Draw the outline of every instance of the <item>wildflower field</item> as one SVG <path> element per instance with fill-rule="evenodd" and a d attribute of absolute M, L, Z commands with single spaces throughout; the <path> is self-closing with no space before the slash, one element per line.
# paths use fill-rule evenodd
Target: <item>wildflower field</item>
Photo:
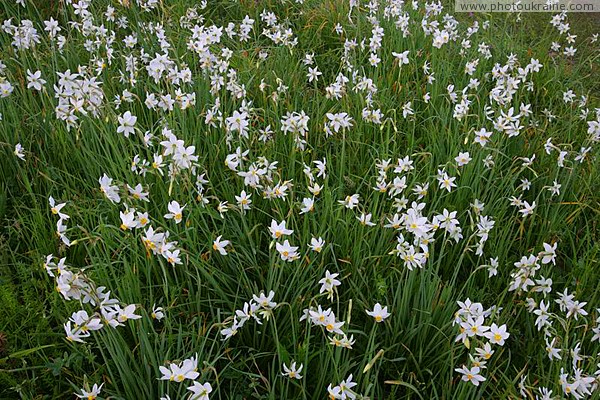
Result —
<path fill-rule="evenodd" d="M 598 19 L 591 15 L 540 13 L 454 13 L 453 2 L 382 0 L 185 1 L 181 0 L 7 0 L 0 3 L 0 399 L 206 400 L 210 399 L 579 399 L 600 397 L 600 100 Z"/>

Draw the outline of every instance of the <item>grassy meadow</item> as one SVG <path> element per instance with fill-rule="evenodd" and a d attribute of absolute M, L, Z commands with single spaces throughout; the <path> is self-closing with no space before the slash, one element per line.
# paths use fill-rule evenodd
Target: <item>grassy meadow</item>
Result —
<path fill-rule="evenodd" d="M 0 399 L 174 400 L 243 399 L 525 399 L 598 398 L 600 379 L 600 108 L 598 24 L 594 14 L 454 13 L 454 3 L 398 0 L 210 1 L 144 0 L 6 1 L 0 8 Z"/>

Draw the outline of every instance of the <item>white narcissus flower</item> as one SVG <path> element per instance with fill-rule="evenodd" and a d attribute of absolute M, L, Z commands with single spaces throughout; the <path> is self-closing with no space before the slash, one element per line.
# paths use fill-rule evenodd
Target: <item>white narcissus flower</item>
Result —
<path fill-rule="evenodd" d="M 326 167 L 327 163 L 326 159 L 322 159 L 324 160 L 317 160 L 313 161 L 317 169 L 317 177 L 326 178 Z"/>
<path fill-rule="evenodd" d="M 284 371 L 281 375 L 286 376 L 293 379 L 302 379 L 302 375 L 299 375 L 303 368 L 303 367 L 302 363 L 297 369 L 296 364 L 297 364 L 294 360 L 294 363 L 293 361 L 288 369 L 284 362 L 283 367 Z"/>
<path fill-rule="evenodd" d="M 164 309 L 161 307 L 156 307 L 155 303 L 154 305 L 153 303 L 153 309 L 151 313 L 151 317 L 159 321 L 164 318 Z"/>
<path fill-rule="evenodd" d="M 346 323 L 343 321 L 336 321 L 335 316 L 332 312 L 325 320 L 322 324 L 329 333 L 334 333 L 339 335 L 343 335 L 344 333 L 341 329 L 341 327 Z"/>
<path fill-rule="evenodd" d="M 119 194 L 119 190 L 118 186 L 112 184 L 113 180 L 105 174 L 99 179 L 100 189 L 109 200 L 114 203 L 119 203 L 121 199 Z"/>
<path fill-rule="evenodd" d="M 126 111 L 123 115 L 118 117 L 119 126 L 117 129 L 117 133 L 123 133 L 124 137 L 129 137 L 130 134 L 134 133 L 134 127 L 137 120 L 136 116 L 132 115 L 130 111 Z"/>
<path fill-rule="evenodd" d="M 180 383 L 187 379 L 193 380 L 200 376 L 199 372 L 197 372 L 198 366 L 198 360 L 197 355 L 192 357 L 184 360 L 179 364 L 171 363 L 168 368 L 164 366 L 160 366 L 159 369 L 162 374 L 161 380 L 167 380 L 176 382 Z"/>
<path fill-rule="evenodd" d="M 309 79 L 309 82 L 318 81 L 318 77 L 323 74 L 318 70 L 319 69 L 315 66 L 314 68 L 309 67 L 308 70 L 307 78 Z"/>
<path fill-rule="evenodd" d="M 279 243 L 276 243 L 276 248 L 279 253 L 282 260 L 290 262 L 295 260 L 299 258 L 299 254 L 297 253 L 298 247 L 291 246 L 288 240 L 285 240 L 283 244 Z"/>
<path fill-rule="evenodd" d="M 471 155 L 467 152 L 459 152 L 459 154 L 455 159 L 455 160 L 457 163 L 458 167 L 461 167 L 468 164 L 472 159 L 470 156 Z"/>
<path fill-rule="evenodd" d="M 438 181 L 440 188 L 441 189 L 445 189 L 449 192 L 451 192 L 452 188 L 457 186 L 455 182 L 456 178 L 457 177 L 450 177 L 444 170 L 441 175 L 438 177 Z"/>
<path fill-rule="evenodd" d="M 119 323 L 123 323 L 131 319 L 133 320 L 142 318 L 140 317 L 142 316 L 134 314 L 136 308 L 136 304 L 131 304 L 122 309 L 119 309 L 117 319 Z"/>
<path fill-rule="evenodd" d="M 325 274 L 325 277 L 321 279 L 318 283 L 321 284 L 320 293 L 328 292 L 328 299 L 333 299 L 333 294 L 335 287 L 340 286 L 341 282 L 336 279 L 339 275 L 338 273 L 330 273 L 328 269 Z"/>
<path fill-rule="evenodd" d="M 195 381 L 192 386 L 191 386 L 186 389 L 192 392 L 189 400 L 210 400 L 208 395 L 212 392 L 212 388 L 210 383 L 199 384 L 201 383 Z"/>
<path fill-rule="evenodd" d="M 494 258 L 490 258 L 490 264 L 487 266 L 488 270 L 488 277 L 491 278 L 492 276 L 496 276 L 498 273 L 498 257 Z"/>
<path fill-rule="evenodd" d="M 228 131 L 238 131 L 241 136 L 248 138 L 248 134 L 247 130 L 249 126 L 248 115 L 246 112 L 239 113 L 237 110 L 233 112 L 232 116 L 225 119 L 226 124 Z"/>
<path fill-rule="evenodd" d="M 481 130 L 475 131 L 475 136 L 474 143 L 478 143 L 481 147 L 485 147 L 491 138 L 492 132 L 488 131 L 484 128 L 479 129 Z"/>
<path fill-rule="evenodd" d="M 33 74 L 28 68 L 26 72 L 27 74 L 27 80 L 28 82 L 27 87 L 28 89 L 33 88 L 38 91 L 41 91 L 46 82 L 45 80 L 41 78 L 41 71 L 37 71 Z"/>
<path fill-rule="evenodd" d="M 81 310 L 73 313 L 70 319 L 70 321 L 74 323 L 77 328 L 84 332 L 94 331 L 99 330 L 104 326 L 101 322 L 101 320 L 98 316 L 98 314 L 93 314 L 91 318 L 85 310 Z"/>
<path fill-rule="evenodd" d="M 11 83 L 7 81 L 2 81 L 4 82 L 0 82 L 0 98 L 4 98 L 7 97 L 13 92 L 14 88 Z"/>
<path fill-rule="evenodd" d="M 226 246 L 230 244 L 230 240 L 221 240 L 223 235 L 219 235 L 213 243 L 213 250 L 217 251 L 222 255 L 227 255 L 227 251 L 225 249 Z"/>
<path fill-rule="evenodd" d="M 25 161 L 25 156 L 22 145 L 19 143 L 18 142 L 15 146 L 14 153 L 15 156 L 24 161 Z"/>
<path fill-rule="evenodd" d="M 65 219 L 60 219 L 57 221 L 56 228 L 56 233 L 57 235 L 66 246 L 70 246 L 71 245 L 71 241 L 67 237 L 65 234 L 67 227 L 64 222 L 65 222 Z"/>
<path fill-rule="evenodd" d="M 462 374 L 462 380 L 466 382 L 471 382 L 474 386 L 479 386 L 479 383 L 487 380 L 480 373 L 480 367 L 474 367 L 470 368 L 470 369 L 463 365 L 463 367 L 454 370 Z"/>
<path fill-rule="evenodd" d="M 323 188 L 322 186 L 317 183 L 316 183 L 313 185 L 308 187 L 308 189 L 314 196 L 318 196 Z"/>
<path fill-rule="evenodd" d="M 464 330 L 468 337 L 481 336 L 485 336 L 487 331 L 491 328 L 485 325 L 484 326 L 485 318 L 482 314 L 476 318 L 469 316 L 466 321 L 460 323 L 461 327 Z"/>
<path fill-rule="evenodd" d="M 134 199 L 149 202 L 149 192 L 144 192 L 143 186 L 140 184 L 138 184 L 134 187 L 130 187 L 132 186 L 127 185 L 128 190 Z"/>
<path fill-rule="evenodd" d="M 279 239 L 281 236 L 286 235 L 290 235 L 295 231 L 288 229 L 286 229 L 286 221 L 284 220 L 280 223 L 278 223 L 274 220 L 272 220 L 270 225 L 269 230 L 271 234 L 274 239 Z"/>
<path fill-rule="evenodd" d="M 82 394 L 76 394 L 77 397 L 82 399 L 89 400 L 95 400 L 100 393 L 102 387 L 104 383 L 103 383 L 99 386 L 96 384 L 94 384 L 91 391 L 88 391 L 83 388 L 81 390 Z"/>
<path fill-rule="evenodd" d="M 303 214 L 314 211 L 314 198 L 303 198 L 301 210 L 300 209 L 300 214 Z"/>
<path fill-rule="evenodd" d="M 407 116 L 412 115 L 414 115 L 414 111 L 412 108 L 412 102 L 407 102 L 402 106 L 402 110 L 403 118 L 407 119 Z"/>
<path fill-rule="evenodd" d="M 275 293 L 272 289 L 267 296 L 262 292 L 257 296 L 258 295 L 253 295 L 253 300 L 265 310 L 270 310 L 276 307 L 277 303 L 273 301 L 274 295 L 275 297 Z"/>
<path fill-rule="evenodd" d="M 253 194 L 247 194 L 245 190 L 242 190 L 242 191 L 239 196 L 235 196 L 235 198 L 241 210 L 250 210 L 252 201 L 250 198 Z"/>
<path fill-rule="evenodd" d="M 181 250 L 177 249 L 173 250 L 165 249 L 162 254 L 163 257 L 173 266 L 177 265 L 178 264 L 182 264 L 180 256 Z"/>
<path fill-rule="evenodd" d="M 387 309 L 387 306 L 383 307 L 378 303 L 376 303 L 373 310 L 372 311 L 366 310 L 366 313 L 374 318 L 377 323 L 382 322 L 387 318 L 391 315 L 390 314 Z"/>
<path fill-rule="evenodd" d="M 332 127 L 335 132 L 339 132 L 340 129 L 344 130 L 345 129 L 352 127 L 352 119 L 347 113 L 343 112 L 341 113 L 337 113 L 335 114 L 331 113 L 327 113 L 326 116 L 329 120 L 327 123 Z"/>
<path fill-rule="evenodd" d="M 121 211 L 120 214 L 121 222 L 120 228 L 125 231 L 130 229 L 137 228 L 139 224 L 134 211 L 132 209 L 131 211 L 125 212 L 125 213 Z"/>
<path fill-rule="evenodd" d="M 548 342 L 548 338 L 545 338 L 546 347 L 545 348 L 547 353 L 550 360 L 552 360 L 556 359 L 561 360 L 560 352 L 562 349 L 554 347 L 556 344 L 557 340 L 556 336 L 555 338 L 553 338 L 551 342 Z"/>
<path fill-rule="evenodd" d="M 67 204 L 65 203 L 56 204 L 55 200 L 51 195 L 49 198 L 49 202 L 51 209 L 52 214 L 57 215 L 58 215 L 60 219 L 68 219 L 71 218 L 67 215 L 61 212 L 62 208 Z"/>
<path fill-rule="evenodd" d="M 171 364 L 168 368 L 164 366 L 159 366 L 159 369 L 162 374 L 161 378 L 158 379 L 162 380 L 165 380 L 174 381 L 174 374 L 173 369 L 178 366 L 175 364 Z"/>
<path fill-rule="evenodd" d="M 182 213 L 185 206 L 180 206 L 180 204 L 176 201 L 171 201 L 168 205 L 168 209 L 170 213 L 164 215 L 165 220 L 166 219 L 173 219 L 178 225 L 182 220 Z"/>
<path fill-rule="evenodd" d="M 493 354 L 494 352 L 491 347 L 490 343 L 485 343 L 483 347 L 481 348 L 477 348 L 475 349 L 478 357 L 484 360 L 489 360 Z"/>
<path fill-rule="evenodd" d="M 358 206 L 359 202 L 360 195 L 358 194 L 354 194 L 350 196 L 348 196 L 343 200 L 339 200 L 338 203 L 343 205 L 347 208 L 349 209 L 353 209 Z"/>
<path fill-rule="evenodd" d="M 325 242 L 320 236 L 318 239 L 313 237 L 309 246 L 313 251 L 320 253 L 322 250 L 325 244 Z"/>
<path fill-rule="evenodd" d="M 368 214 L 362 213 L 361 215 L 357 217 L 357 218 L 361 224 L 361 225 L 366 226 L 375 226 L 376 224 L 372 222 L 371 223 L 372 215 L 373 214 L 369 213 Z"/>
<path fill-rule="evenodd" d="M 224 218 L 224 216 L 223 214 L 227 212 L 229 210 L 229 206 L 227 201 L 221 201 L 217 206 L 217 210 L 222 218 Z"/>
<path fill-rule="evenodd" d="M 495 323 L 492 323 L 488 332 L 485 333 L 485 336 L 489 339 L 492 344 L 497 344 L 503 346 L 506 339 L 511 335 L 507 332 L 507 328 L 505 324 L 498 327 Z"/>
<path fill-rule="evenodd" d="M 536 203 L 534 200 L 530 205 L 527 201 L 523 201 L 521 208 L 519 211 L 519 212 L 523 214 L 523 217 L 533 214 L 534 210 L 536 207 Z"/>
<path fill-rule="evenodd" d="M 541 259 L 542 264 L 546 264 L 551 263 L 555 264 L 556 255 L 557 243 L 555 243 L 552 245 L 545 243 L 543 243 L 544 251 L 540 253 L 538 257 L 542 257 L 542 261 Z"/>
<path fill-rule="evenodd" d="M 138 227 L 144 227 L 150 222 L 149 220 L 149 216 L 148 212 L 142 212 L 144 213 L 138 212 L 136 212 L 137 216 L 137 223 Z"/>
<path fill-rule="evenodd" d="M 64 325 L 64 329 L 66 334 L 66 339 L 71 342 L 85 343 L 82 338 L 86 338 L 86 337 L 90 336 L 90 332 L 82 330 L 81 328 L 76 326 L 72 328 L 71 325 L 72 321 L 68 320 Z"/>
<path fill-rule="evenodd" d="M 398 61 L 400 66 L 401 65 L 405 65 L 409 64 L 409 58 L 408 60 L 409 50 L 403 52 L 402 53 L 392 52 L 392 54 Z"/>

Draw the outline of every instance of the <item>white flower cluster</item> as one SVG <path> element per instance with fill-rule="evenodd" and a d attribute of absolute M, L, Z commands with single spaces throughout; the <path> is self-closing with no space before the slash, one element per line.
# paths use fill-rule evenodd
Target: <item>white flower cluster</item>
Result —
<path fill-rule="evenodd" d="M 25 19 L 21 20 L 19 25 L 13 25 L 10 18 L 2 23 L 1 29 L 6 33 L 12 35 L 13 39 L 12 44 L 17 50 L 28 50 L 36 45 L 40 43 L 40 37 L 37 30 L 34 26 L 32 21 Z"/>
<path fill-rule="evenodd" d="M 459 326 L 460 332 L 455 341 L 460 341 L 465 345 L 467 349 L 471 349 L 472 342 L 478 346 L 474 348 L 475 354 L 469 354 L 470 368 L 465 365 L 455 370 L 462 374 L 462 380 L 470 382 L 476 386 L 487 379 L 481 374 L 494 352 L 492 345 L 503 346 L 510 335 L 507 331 L 506 325 L 497 325 L 496 323 L 486 324 L 486 319 L 496 319 L 502 309 L 495 306 L 485 311 L 481 303 L 474 303 L 468 298 L 463 302 L 458 302 L 460 309 L 456 312 L 453 324 Z"/>
<path fill-rule="evenodd" d="M 222 329 L 220 332 L 224 340 L 228 339 L 237 334 L 239 329 L 243 327 L 246 322 L 251 319 L 255 320 L 257 324 L 262 324 L 262 318 L 267 320 L 271 317 L 273 310 L 277 307 L 277 303 L 273 301 L 275 294 L 275 292 L 271 290 L 267 296 L 262 291 L 258 296 L 253 294 L 253 298 L 248 302 L 245 302 L 243 308 L 235 311 L 235 316 L 232 317 L 230 323 L 224 323 L 224 325 L 228 327 Z"/>
<path fill-rule="evenodd" d="M 209 400 L 209 395 L 212 391 L 212 387 L 210 383 L 207 382 L 203 384 L 195 380 L 201 375 L 198 371 L 198 356 L 196 353 L 195 355 L 178 363 L 170 363 L 168 367 L 162 366 L 158 367 L 162 375 L 159 380 L 165 380 L 180 383 L 187 379 L 192 380 L 192 385 L 186 388 L 191 392 L 189 400 Z M 170 400 L 169 396 L 164 397 L 160 400 Z"/>
<path fill-rule="evenodd" d="M 110 291 L 106 292 L 106 287 L 98 286 L 85 274 L 83 269 L 74 269 L 66 264 L 66 258 L 61 258 L 57 263 L 57 258 L 52 255 L 48 255 L 44 263 L 44 267 L 50 277 L 55 278 L 56 290 L 67 300 L 76 300 L 96 308 L 91 315 L 84 309 L 73 313 L 69 320 L 64 325 L 67 340 L 74 342 L 84 342 L 84 339 L 90 336 L 91 332 L 101 329 L 107 325 L 113 328 L 124 325 L 127 321 L 141 318 L 140 315 L 135 314 L 136 304 L 131 304 L 121 308 L 119 300 L 110 296 Z"/>
<path fill-rule="evenodd" d="M 103 103 L 104 98 L 104 94 L 101 88 L 101 83 L 96 76 L 92 76 L 86 68 L 79 68 L 78 73 L 73 73 L 69 70 L 62 73 L 58 72 L 58 84 L 54 86 L 55 94 L 58 103 L 55 109 L 56 117 L 65 122 L 68 129 L 74 128 L 78 127 L 78 120 L 83 116 L 89 115 L 96 118 L 100 117 L 100 108 Z"/>

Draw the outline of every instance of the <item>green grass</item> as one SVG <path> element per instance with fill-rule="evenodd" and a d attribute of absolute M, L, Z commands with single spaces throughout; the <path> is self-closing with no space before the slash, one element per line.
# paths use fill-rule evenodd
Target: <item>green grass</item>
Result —
<path fill-rule="evenodd" d="M 230 144 L 224 127 L 206 125 L 205 115 L 216 102 L 209 76 L 201 71 L 199 57 L 186 47 L 191 32 L 178 24 L 188 6 L 185 2 L 162 2 L 150 12 L 99 0 L 88 7 L 98 25 L 115 32 L 114 59 L 97 75 L 105 98 L 97 115 L 79 115 L 78 126 L 70 129 L 56 118 L 54 89 L 60 72 L 96 65 L 84 47 L 85 37 L 66 23 L 78 19 L 72 8 L 59 1 L 42 7 L 1 4 L 0 19 L 31 20 L 40 34 L 40 43 L 30 50 L 16 50 L 8 33 L 0 32 L 1 61 L 7 66 L 0 78 L 15 86 L 12 95 L 0 99 L 0 214 L 3 221 L 0 236 L 0 398 L 47 399 L 73 398 L 83 386 L 104 383 L 101 396 L 119 399 L 183 398 L 192 382 L 162 382 L 159 367 L 199 354 L 199 382 L 212 384 L 211 398 L 326 398 L 328 384 L 334 386 L 353 374 L 356 392 L 371 399 L 431 398 L 456 399 L 519 398 L 518 382 L 525 376 L 530 399 L 544 386 L 561 396 L 560 368 L 573 375 L 571 351 L 579 341 L 585 359 L 577 364 L 585 375 L 594 376 L 600 345 L 591 339 L 598 320 L 600 188 L 598 146 L 586 131 L 598 105 L 598 46 L 592 42 L 593 20 L 569 17 L 578 50 L 574 59 L 550 52 L 552 41 L 566 42 L 548 22 L 552 15 L 480 14 L 458 16 L 460 38 L 437 49 L 420 28 L 424 3 L 415 11 L 407 4 L 411 35 L 405 38 L 380 11 L 378 17 L 384 32 L 378 68 L 368 66 L 369 51 L 353 50 L 347 61 L 377 86 L 373 105 L 384 113 L 380 126 L 363 120 L 360 112 L 368 103 L 351 81 L 342 100 L 327 98 L 326 89 L 343 70 L 344 39 L 367 39 L 372 35 L 364 3 L 349 19 L 347 2 L 306 0 L 304 4 L 289 2 L 213 2 L 201 13 L 206 26 L 241 22 L 246 14 L 256 21 L 247 43 L 224 37 L 210 48 L 217 56 L 225 46 L 233 51 L 229 64 L 252 102 L 250 139 L 233 134 Z M 411 156 L 415 169 L 405 174 L 407 200 L 427 203 L 422 214 L 430 219 L 444 210 L 456 211 L 464 238 L 457 243 L 441 231 L 435 233 L 424 268 L 410 271 L 393 252 L 399 231 L 382 227 L 395 212 L 389 195 L 373 190 L 378 174 L 377 161 Z M 91 333 L 85 344 L 67 342 L 62 326 L 76 310 L 95 311 L 90 304 L 64 300 L 41 264 L 49 253 L 64 258 L 73 271 L 84 267 L 86 276 L 125 305 L 136 304 L 140 318 L 116 329 L 108 327 Z M 520 84 L 509 106 L 492 105 L 495 112 L 530 103 L 534 114 L 522 123 L 527 126 L 515 138 L 496 131 L 485 148 L 473 142 L 475 130 L 494 128 L 484 113 L 494 84 L 490 75 L 495 64 L 504 65 L 512 52 L 522 68 L 535 57 L 544 67 L 532 76 L 532 91 Z M 452 323 L 459 302 L 467 299 L 503 309 L 485 321 L 507 326 L 510 338 L 495 350 L 483 373 L 487 380 L 478 387 L 462 381 L 455 369 L 469 363 L 477 341 L 469 349 L 454 340 L 459 331 Z M 545 299 L 541 294 L 508 292 L 515 261 L 543 250 L 542 243 L 558 243 L 556 264 L 542 265 L 536 277 L 552 278 L 551 312 L 563 360 L 549 361 L 543 335 L 535 326 L 536 315 L 527 311 L 525 298 Z M 155 35 L 142 29 L 146 22 L 161 22 L 170 45 L 169 56 L 179 67 L 189 66 L 194 79 L 181 90 L 196 93 L 196 105 L 185 110 L 151 111 L 144 105 L 147 92 L 175 94 L 175 84 L 150 78 L 141 60 L 140 48 L 152 58 L 161 51 Z M 135 155 L 148 160 L 162 148 L 142 145 L 145 130 L 157 136 L 166 125 L 188 146 L 195 146 L 198 174 L 206 173 L 206 207 L 198 199 L 195 172 L 186 169 L 173 180 L 152 170 L 142 177 L 129 169 Z M 268 200 L 223 163 L 237 146 L 249 151 L 244 169 L 260 157 L 279 162 L 273 173 L 274 183 L 292 182 L 287 198 Z M 148 253 L 142 241 L 143 229 L 122 231 L 119 213 L 125 204 L 150 214 L 150 225 L 176 240 L 183 264 L 173 267 L 162 257 Z M 278 305 L 261 325 L 251 319 L 228 341 L 219 333 L 252 296 L 273 291 Z M 299 320 L 304 309 L 318 305 L 331 309 L 355 341 L 352 350 L 332 346 L 324 329 Z M 469 82 L 464 63 L 478 58 L 479 89 L 470 91 L 471 109 L 461 121 L 454 117 L 446 86 L 453 84 L 458 94 Z M 263 35 L 262 8 L 273 11 L 299 41 L 294 48 L 276 45 Z M 311 197 L 303 165 L 326 158 L 327 177 L 315 179 L 323 188 L 311 213 L 299 214 L 302 198 Z M 288 222 L 290 244 L 300 247 L 300 258 L 290 263 L 281 260 L 268 230 L 271 220 Z M 282 134 L 280 120 L 289 112 L 303 112 L 309 116 L 306 150 L 297 150 L 292 133 Z M 495 221 L 482 255 L 477 257 L 477 217 L 471 205 L 476 199 L 486 204 L 483 213 Z M 554 301 L 565 288 L 586 303 L 587 317 L 567 318 Z M 48 196 L 67 203 L 69 248 L 55 235 L 57 217 L 48 206 Z M 326 137 L 322 130 L 328 113 L 347 112 L 353 119 L 352 129 Z M 43 21 L 51 16 L 58 20 L 68 40 L 60 53 L 43 31 Z M 112 204 L 101 192 L 97 181 L 105 172 L 121 187 L 122 204 Z M 534 214 L 523 218 L 508 198 L 521 195 L 521 179 L 532 182 L 522 199 L 537 204 Z M 223 88 L 217 92 L 223 119 L 239 109 L 243 102 Z M 118 80 L 130 52 L 138 56 L 137 82 L 133 87 Z M 326 270 L 337 273 L 341 282 L 332 301 L 318 291 Z M 117 132 L 119 118 L 126 110 L 137 116 L 136 133 L 128 138 Z M 588 97 L 589 117 L 580 119 L 580 106 L 563 102 L 564 90 Z M 27 89 L 26 70 L 40 70 L 47 83 L 45 92 Z M 470 37 L 472 47 L 459 54 L 467 26 L 489 19 L 491 25 Z M 186 205 L 181 225 L 163 217 L 172 199 Z M 311 52 L 322 75 L 318 82 L 307 82 L 304 54 Z M 457 180 L 451 193 L 439 188 L 435 175 L 442 167 Z M 364 313 L 376 304 L 387 305 L 392 315 L 380 324 Z M 103 16 L 109 3 L 131 23 L 125 30 Z M 151 196 L 148 203 L 133 199 L 124 188 L 141 183 Z M 303 363 L 302 380 L 284 378 L 282 364 Z M 563 168 L 557 165 L 557 150 L 548 155 L 543 146 L 548 138 L 568 154 Z M 243 213 L 234 207 L 241 190 L 252 193 L 252 209 Z M 337 202 L 354 193 L 360 194 L 359 209 L 348 210 Z M 226 257 L 211 249 L 218 235 L 231 241 Z M 410 50 L 410 63 L 399 68 L 391 52 Z M 312 237 L 322 237 L 327 244 L 320 254 L 307 248 Z M 127 88 L 135 99 L 116 108 L 112 101 Z M 467 150 L 474 160 L 459 169 L 453 158 Z M 356 220 L 362 211 L 373 214 L 374 227 L 364 227 Z M 489 279 L 485 263 L 498 256 L 498 275 Z M 149 317 L 154 304 L 164 307 L 166 317 L 158 322 Z M 262 143 L 258 131 L 270 124 L 275 139 Z M 584 162 L 573 161 L 582 145 L 593 147 Z M 276 102 L 270 97 L 280 81 L 289 88 Z M 417 201 L 414 186 L 429 183 L 428 195 Z M 139 39 L 132 51 L 121 40 L 135 32 Z M 492 46 L 490 60 L 476 50 L 482 41 Z M 422 66 L 428 60 L 436 80 L 429 85 Z M 24 162 L 12 153 L 17 142 L 26 150 Z M 403 119 L 402 106 L 411 100 L 414 114 Z M 560 182 L 560 194 L 553 197 L 545 187 Z M 221 216 L 216 206 L 226 200 L 232 208 Z M 524 167 L 520 157 L 537 156 L 531 167 Z M 496 165 L 487 169 L 482 162 L 490 154 Z M 94 54 L 106 61 L 104 42 Z M 337 22 L 345 28 L 343 37 L 334 32 Z M 551 121 L 544 115 L 545 108 L 557 117 Z M 261 61 L 259 51 L 267 51 L 270 57 Z M 427 91 L 432 98 L 427 104 L 421 99 Z"/>

